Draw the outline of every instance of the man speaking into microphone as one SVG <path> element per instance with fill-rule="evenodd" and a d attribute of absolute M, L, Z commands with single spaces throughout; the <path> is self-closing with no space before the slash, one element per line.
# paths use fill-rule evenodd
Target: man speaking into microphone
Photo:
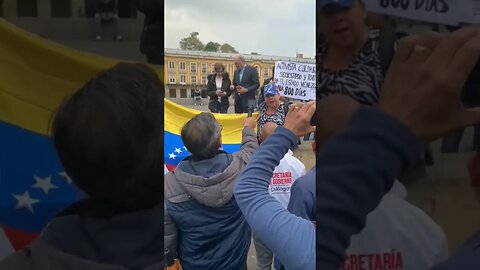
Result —
<path fill-rule="evenodd" d="M 258 71 L 253 67 L 247 64 L 244 57 L 240 55 L 236 55 L 234 59 L 234 63 L 236 67 L 234 74 L 233 84 L 230 86 L 230 90 L 235 92 L 234 96 L 235 102 L 235 113 L 247 113 L 249 105 L 249 100 L 255 102 L 255 98 L 256 92 L 260 86 L 259 81 Z"/>

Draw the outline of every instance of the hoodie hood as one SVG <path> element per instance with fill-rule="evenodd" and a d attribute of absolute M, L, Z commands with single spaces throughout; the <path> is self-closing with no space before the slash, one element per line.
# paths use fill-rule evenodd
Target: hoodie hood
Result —
<path fill-rule="evenodd" d="M 240 168 L 244 167 L 240 159 L 234 158 L 228 153 L 222 151 L 213 158 L 198 161 L 194 161 L 189 158 L 182 161 L 175 169 L 173 173 L 177 181 L 185 191 L 199 203 L 208 207 L 221 207 L 230 201 L 233 196 L 233 186 L 241 171 Z"/>
<path fill-rule="evenodd" d="M 77 214 L 72 214 L 56 217 L 45 229 L 40 236 L 41 240 L 59 251 L 78 257 L 84 260 L 102 264 L 122 266 L 127 269 L 146 269 L 163 261 L 164 254 L 163 247 L 164 235 L 163 226 L 163 206 L 158 206 L 151 209 L 120 215 L 108 218 L 84 218 Z"/>

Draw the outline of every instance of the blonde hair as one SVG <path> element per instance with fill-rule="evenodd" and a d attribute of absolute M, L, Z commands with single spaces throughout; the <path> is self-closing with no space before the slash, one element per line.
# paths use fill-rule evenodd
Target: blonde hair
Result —
<path fill-rule="evenodd" d="M 224 72 L 225 70 L 225 68 L 223 64 L 219 62 L 215 63 L 214 67 L 214 71 L 216 71 L 216 70 L 221 68 Z"/>

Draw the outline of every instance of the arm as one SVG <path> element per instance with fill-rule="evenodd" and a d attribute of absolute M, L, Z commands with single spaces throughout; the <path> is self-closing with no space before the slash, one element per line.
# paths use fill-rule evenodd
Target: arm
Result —
<path fill-rule="evenodd" d="M 259 84 L 259 78 L 257 70 L 255 68 L 251 67 L 252 69 L 252 85 L 251 85 L 248 87 L 245 88 L 249 91 L 247 92 L 253 92 L 257 91 L 260 85 Z"/>
<path fill-rule="evenodd" d="M 319 196 L 316 205 L 317 229 L 317 268 L 328 270 L 338 270 L 345 258 L 345 249 L 349 246 L 351 235 L 360 232 L 365 225 L 367 214 L 376 208 L 383 196 L 391 187 L 395 179 L 403 170 L 412 165 L 420 153 L 421 145 L 413 134 L 399 121 L 378 110 L 369 108 L 362 108 L 353 117 L 348 128 L 340 135 L 329 141 L 317 154 L 317 175 L 316 192 Z"/>
<path fill-rule="evenodd" d="M 218 97 L 216 94 L 216 84 L 214 78 L 216 77 L 213 75 L 208 75 L 207 78 L 207 95 L 213 98 Z"/>
<path fill-rule="evenodd" d="M 268 188 L 274 169 L 287 152 L 290 147 L 298 141 L 298 137 L 287 129 L 280 127 L 268 138 L 262 143 L 259 149 L 253 156 L 243 172 L 236 182 L 234 189 L 235 197 L 240 208 L 251 228 L 258 236 L 272 251 L 287 269 L 315 269 L 314 249 L 315 233 L 313 224 L 309 221 L 298 217 L 290 213 L 275 199 L 269 195 Z"/>
<path fill-rule="evenodd" d="M 290 200 L 287 208 L 289 212 L 305 219 L 315 222 L 315 205 L 316 201 L 315 186 L 315 180 L 311 180 L 306 178 L 301 178 L 296 180 L 292 186 Z M 307 183 L 309 180 L 312 182 Z M 313 185 L 307 185 L 311 183 Z"/>
<path fill-rule="evenodd" d="M 258 143 L 255 131 L 252 128 L 248 127 L 244 127 L 243 131 L 242 132 L 242 142 L 241 146 L 240 151 L 235 153 L 234 155 L 237 156 L 246 163 L 248 163 L 251 157 L 256 150 L 257 152 L 258 147 Z"/>
<path fill-rule="evenodd" d="M 174 222 L 167 212 L 166 202 L 165 201 L 164 218 L 164 248 L 168 248 L 172 253 L 173 251 L 176 255 L 177 253 L 178 231 Z"/>

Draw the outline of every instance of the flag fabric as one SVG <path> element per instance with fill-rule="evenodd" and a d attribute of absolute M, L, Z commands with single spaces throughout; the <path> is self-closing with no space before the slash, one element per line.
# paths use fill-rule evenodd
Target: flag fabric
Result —
<path fill-rule="evenodd" d="M 19 250 L 29 244 L 58 212 L 73 202 L 80 199 L 84 196 L 74 185 L 63 169 L 57 157 L 49 133 L 49 125 L 54 111 L 63 99 L 78 89 L 98 72 L 113 66 L 120 61 L 78 51 L 41 38 L 0 19 L 0 35 L 3 39 L 0 43 L 0 259 L 15 250 Z M 163 80 L 163 66 L 154 67 L 161 80 Z"/>
<path fill-rule="evenodd" d="M 201 112 L 197 110 L 190 109 L 177 104 L 169 100 L 165 99 L 164 104 L 164 160 L 166 169 L 169 171 L 173 170 L 179 163 L 181 161 L 190 155 L 183 143 L 180 135 L 181 129 L 186 122 Z M 242 137 L 243 124 L 246 114 L 214 114 L 215 118 L 222 126 L 222 137 L 223 149 L 227 152 L 231 153 L 239 151 Z"/>

